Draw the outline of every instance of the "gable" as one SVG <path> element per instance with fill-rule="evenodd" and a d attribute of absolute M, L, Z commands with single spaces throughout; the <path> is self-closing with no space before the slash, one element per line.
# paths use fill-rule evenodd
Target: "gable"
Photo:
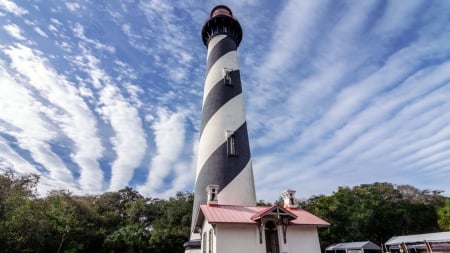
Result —
<path fill-rule="evenodd" d="M 263 219 L 282 219 L 286 218 L 288 220 L 293 220 L 297 218 L 297 216 L 284 208 L 283 208 L 279 206 L 273 206 L 262 210 L 257 213 L 251 217 L 251 219 L 260 222 L 262 218 Z"/>

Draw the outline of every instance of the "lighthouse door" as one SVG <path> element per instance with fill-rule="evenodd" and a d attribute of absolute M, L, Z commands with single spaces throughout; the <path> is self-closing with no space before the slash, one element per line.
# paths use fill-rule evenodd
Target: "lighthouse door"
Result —
<path fill-rule="evenodd" d="M 273 221 L 268 221 L 265 225 L 265 233 L 266 249 L 266 253 L 279 253 L 279 243 L 277 227 Z"/>

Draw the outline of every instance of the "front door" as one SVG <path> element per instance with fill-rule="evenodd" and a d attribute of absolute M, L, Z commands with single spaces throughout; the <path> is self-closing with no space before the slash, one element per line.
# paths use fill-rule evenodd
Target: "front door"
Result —
<path fill-rule="evenodd" d="M 277 227 L 273 221 L 268 221 L 265 225 L 265 233 L 266 249 L 266 253 L 279 253 L 279 244 Z"/>

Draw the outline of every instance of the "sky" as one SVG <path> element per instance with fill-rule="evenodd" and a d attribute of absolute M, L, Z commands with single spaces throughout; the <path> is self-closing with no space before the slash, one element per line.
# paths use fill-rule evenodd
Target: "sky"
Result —
<path fill-rule="evenodd" d="M 40 175 L 38 192 L 44 195 L 51 190 L 65 189 L 79 195 L 96 194 L 131 186 L 147 197 L 169 198 L 179 191 L 193 192 L 206 58 L 206 49 L 201 40 L 200 31 L 214 5 L 224 4 L 230 7 L 243 28 L 243 40 L 238 49 L 238 54 L 257 195 L 257 200 L 274 201 L 285 188 L 295 189 L 299 198 L 331 194 L 340 187 L 379 182 L 389 182 L 396 185 L 408 184 L 423 190 L 441 190 L 450 197 L 450 2 L 443 0 L 430 1 L 286 0 L 277 1 L 231 0 L 222 2 L 201 0 L 170 1 L 162 0 L 138 1 L 22 1 L 0 0 L 0 171 L 11 169 L 19 175 L 32 173 Z"/>

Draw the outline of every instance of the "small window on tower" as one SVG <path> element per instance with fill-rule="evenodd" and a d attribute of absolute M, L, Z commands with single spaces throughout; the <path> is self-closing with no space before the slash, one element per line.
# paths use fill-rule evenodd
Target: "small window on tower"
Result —
<path fill-rule="evenodd" d="M 236 137 L 236 133 L 232 132 L 228 132 L 227 135 L 227 150 L 228 156 L 236 156 L 238 155 L 237 148 Z"/>
<path fill-rule="evenodd" d="M 232 70 L 230 69 L 224 68 L 223 73 L 224 71 L 224 85 L 228 86 L 232 86 L 233 85 L 232 83 L 231 74 Z"/>

